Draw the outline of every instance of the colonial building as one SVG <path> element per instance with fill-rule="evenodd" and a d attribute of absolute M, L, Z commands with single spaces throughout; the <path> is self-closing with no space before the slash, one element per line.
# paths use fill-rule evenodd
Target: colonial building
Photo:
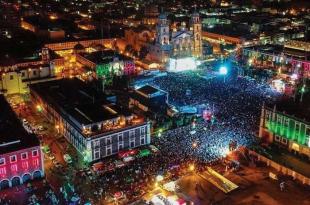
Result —
<path fill-rule="evenodd" d="M 162 13 L 159 17 L 156 29 L 156 39 L 154 44 L 150 45 L 150 53 L 149 58 L 152 60 L 163 63 L 167 62 L 170 57 L 178 58 L 189 57 L 194 57 L 198 58 L 202 56 L 202 42 L 201 35 L 202 27 L 200 18 L 198 13 L 194 12 L 192 15 L 188 29 L 185 24 L 183 22 L 179 29 L 170 30 L 169 22 L 166 14 Z"/>
<path fill-rule="evenodd" d="M 5 188 L 22 184 L 27 182 L 30 180 L 43 177 L 44 173 L 43 158 L 43 153 L 42 155 L 39 141 L 35 135 L 27 133 L 23 126 L 8 103 L 5 99 L 3 95 L 0 95 L 0 190 Z"/>
<path fill-rule="evenodd" d="M 31 85 L 31 96 L 33 104 L 42 106 L 42 112 L 48 120 L 54 123 L 55 129 L 67 139 L 81 154 L 85 156 L 85 161 L 91 162 L 112 155 L 116 154 L 120 151 L 145 145 L 150 143 L 150 123 L 142 117 L 132 113 L 126 109 L 108 101 L 100 90 L 92 88 L 93 86 L 75 78 L 73 79 L 64 79 Z"/>
<path fill-rule="evenodd" d="M 309 104 L 308 106 L 305 99 L 305 103 L 295 102 L 290 100 L 286 100 L 278 103 L 272 106 L 265 106 L 267 105 L 262 106 L 259 134 L 259 136 L 263 141 L 276 144 L 279 146 L 284 147 L 293 152 L 306 156 L 310 158 L 310 119 Z"/>
<path fill-rule="evenodd" d="M 104 51 L 99 51 L 91 53 L 82 53 L 76 54 L 76 60 L 83 65 L 88 67 L 94 70 L 96 74 L 96 77 L 99 78 L 104 79 L 106 85 L 112 83 L 113 76 L 132 75 L 136 73 L 135 63 L 134 63 L 133 59 L 127 56 L 120 54 L 119 54 L 112 50 L 102 50 Z"/>
<path fill-rule="evenodd" d="M 45 81 L 51 80 L 56 78 L 55 71 L 55 66 L 58 65 L 59 59 L 55 57 L 50 58 L 48 49 L 43 48 L 41 54 L 41 58 L 32 58 L 34 57 L 17 59 L 13 61 L 9 59 L 6 62 L 5 60 L 0 63 L 0 92 L 6 95 L 13 94 L 23 94 L 29 92 L 29 84 Z"/>

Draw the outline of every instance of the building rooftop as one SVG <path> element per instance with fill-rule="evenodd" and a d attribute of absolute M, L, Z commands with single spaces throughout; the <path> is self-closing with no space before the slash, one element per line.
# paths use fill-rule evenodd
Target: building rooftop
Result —
<path fill-rule="evenodd" d="M 154 87 L 149 85 L 146 85 L 136 90 L 138 91 L 145 94 L 146 95 L 150 95 L 155 94 L 155 93 L 160 91 L 160 90 Z"/>
<path fill-rule="evenodd" d="M 85 53 L 79 54 L 88 60 L 96 64 L 106 64 L 111 62 L 116 58 L 120 59 L 118 60 L 122 60 L 129 61 L 133 59 L 124 55 L 119 54 L 112 50 L 102 50 L 104 51 L 99 51 L 91 53 Z"/>
<path fill-rule="evenodd" d="M 281 54 L 283 51 L 283 46 L 281 45 L 272 45 L 269 44 L 265 45 L 257 45 L 245 48 L 248 50 L 253 50 L 258 51 L 269 54 Z"/>
<path fill-rule="evenodd" d="M 301 95 L 296 95 L 296 100 L 294 101 L 295 100 L 291 98 L 287 99 L 283 99 L 273 104 L 270 104 L 266 106 L 273 110 L 275 105 L 276 111 L 279 111 L 285 114 L 293 117 L 300 121 L 304 121 L 305 123 L 310 124 L 310 94 L 309 92 L 304 94 L 302 102 L 300 102 Z"/>
<path fill-rule="evenodd" d="M 24 128 L 7 101 L 3 95 L 0 95 L 0 154 L 3 154 L 12 152 L 40 145 L 39 141 L 35 135 L 33 134 L 29 134 Z"/>
<path fill-rule="evenodd" d="M 82 127 L 104 122 L 110 120 L 114 120 L 122 118 L 133 117 L 133 114 L 125 108 L 116 105 L 106 100 L 106 96 L 101 91 L 98 84 L 95 82 L 86 83 L 76 78 L 71 79 L 63 79 L 40 83 L 34 84 L 30 86 L 30 89 L 36 93 L 59 113 L 74 126 L 82 131 Z M 123 127 L 120 126 L 111 128 L 102 128 L 99 132 L 94 132 L 90 135 L 94 135 Z"/>
<path fill-rule="evenodd" d="M 258 38 L 258 36 L 254 34 L 251 33 L 246 26 L 243 26 L 239 24 L 231 24 L 229 25 L 215 25 L 215 26 L 211 28 L 206 27 L 203 31 L 207 32 L 214 33 L 218 34 L 232 37 L 245 39 L 247 40 L 251 40 L 257 38 Z"/>

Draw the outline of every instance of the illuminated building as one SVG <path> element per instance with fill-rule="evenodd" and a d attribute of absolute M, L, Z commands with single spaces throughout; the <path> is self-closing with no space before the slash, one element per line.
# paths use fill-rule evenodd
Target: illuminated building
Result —
<path fill-rule="evenodd" d="M 309 55 L 309 51 L 297 49 L 292 47 L 285 46 L 265 45 L 260 46 L 255 46 L 251 47 L 243 48 L 243 59 L 252 65 L 257 65 L 261 66 L 270 67 L 276 71 L 280 69 L 282 73 L 287 73 L 288 75 L 297 74 L 301 77 L 306 78 L 310 78 L 310 61 L 307 60 Z"/>
<path fill-rule="evenodd" d="M 21 94 L 28 93 L 29 89 L 28 85 L 32 83 L 40 82 L 53 79 L 55 78 L 55 66 L 58 65 L 58 59 L 54 56 L 50 57 L 48 50 L 43 48 L 42 51 L 42 58 L 37 57 L 33 57 L 23 58 L 12 60 L 8 59 L 7 61 L 1 61 L 0 66 L 0 92 L 6 95 L 11 94 L 17 94 L 17 93 Z"/>
<path fill-rule="evenodd" d="M 34 33 L 35 35 L 40 36 L 47 37 L 50 39 L 61 39 L 65 38 L 65 31 L 59 27 L 53 26 L 53 22 L 49 22 L 49 20 L 40 18 L 39 16 L 29 16 L 21 19 L 21 27 L 26 30 L 28 30 Z M 52 20 L 55 21 L 57 20 Z"/>
<path fill-rule="evenodd" d="M 62 42 L 54 43 L 49 43 L 44 45 L 44 47 L 49 48 L 49 49 L 54 51 L 67 50 L 74 49 L 74 45 L 75 46 L 78 44 L 80 44 L 86 48 L 91 47 L 98 45 L 101 45 L 107 47 L 111 46 L 111 43 L 116 39 L 86 39 L 82 40 L 74 40 L 70 41 L 70 40 Z"/>
<path fill-rule="evenodd" d="M 268 142 L 273 143 L 286 148 L 291 151 L 296 152 L 300 154 L 305 156 L 310 157 L 310 121 L 309 104 L 306 98 L 303 102 L 294 102 L 290 100 L 286 100 L 279 102 L 272 106 L 267 106 L 265 105 L 262 107 L 260 124 L 259 137 Z"/>
<path fill-rule="evenodd" d="M 202 42 L 201 35 L 202 27 L 200 18 L 198 13 L 196 12 L 192 14 L 190 22 L 190 29 L 186 28 L 185 22 L 182 24 L 179 30 L 173 30 L 171 33 L 170 30 L 168 20 L 166 15 L 162 13 L 159 17 L 156 29 L 156 37 L 155 44 L 149 46 L 150 53 L 149 58 L 154 61 L 162 63 L 168 62 L 169 58 L 178 58 L 191 57 L 200 58 L 202 55 Z"/>
<path fill-rule="evenodd" d="M 0 190 L 4 188 L 14 186 L 28 182 L 30 180 L 39 178 L 43 177 L 44 173 L 43 164 L 43 153 L 42 155 L 39 141 L 35 135 L 27 133 L 23 126 L 8 103 L 5 99 L 3 95 L 0 95 L 0 164 Z"/>
<path fill-rule="evenodd" d="M 110 84 L 114 75 L 118 76 L 125 75 L 132 75 L 136 73 L 135 65 L 132 58 L 128 57 L 124 55 L 118 54 L 111 50 L 102 50 L 104 51 L 100 51 L 91 53 L 81 53 L 76 55 L 76 58 L 79 63 L 92 69 L 96 72 L 96 78 L 100 78 L 105 80 L 105 84 Z"/>
<path fill-rule="evenodd" d="M 30 86 L 32 102 L 36 105 L 41 104 L 42 112 L 46 118 L 55 124 L 55 128 L 59 134 L 63 135 L 76 149 L 80 153 L 85 156 L 85 161 L 89 162 L 115 154 L 122 150 L 139 147 L 150 143 L 150 123 L 143 118 L 107 100 L 103 93 L 100 90 L 92 88 L 94 87 L 75 78 L 71 79 L 64 79 L 35 84 Z"/>
<path fill-rule="evenodd" d="M 149 4 L 148 6 L 147 4 L 144 10 L 144 16 L 142 22 L 143 20 L 143 24 L 150 25 L 155 25 L 157 21 L 157 19 L 159 15 L 158 6 L 156 5 Z"/>

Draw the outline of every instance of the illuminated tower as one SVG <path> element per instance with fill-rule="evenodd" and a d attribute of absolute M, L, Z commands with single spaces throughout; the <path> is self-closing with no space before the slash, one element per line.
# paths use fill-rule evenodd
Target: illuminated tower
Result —
<path fill-rule="evenodd" d="M 197 57 L 198 58 L 202 56 L 202 40 L 201 36 L 202 32 L 202 26 L 199 14 L 196 11 L 192 14 L 191 19 L 191 26 L 193 30 L 193 47 L 192 52 L 193 56 Z"/>
<path fill-rule="evenodd" d="M 157 36 L 156 41 L 157 44 L 164 45 L 168 45 L 169 43 L 169 27 L 167 18 L 166 14 L 165 14 L 162 12 L 159 17 L 158 22 L 156 29 Z"/>

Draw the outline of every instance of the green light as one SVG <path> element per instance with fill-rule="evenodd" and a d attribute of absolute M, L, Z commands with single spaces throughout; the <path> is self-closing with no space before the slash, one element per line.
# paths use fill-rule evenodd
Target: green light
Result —
<path fill-rule="evenodd" d="M 299 127 L 299 132 L 296 132 L 295 127 L 295 121 L 290 119 L 287 127 L 281 124 L 274 121 L 266 121 L 266 126 L 269 131 L 275 134 L 290 140 L 292 140 L 300 144 L 305 145 L 307 144 L 306 133 L 306 129 L 304 124 L 301 124 L 300 129 Z"/>
<path fill-rule="evenodd" d="M 112 83 L 114 72 L 110 64 L 101 64 L 103 65 L 98 65 L 96 68 L 96 74 L 98 78 L 101 78 L 105 79 L 105 83 L 106 85 L 110 85 Z"/>
<path fill-rule="evenodd" d="M 304 93 L 305 91 L 305 85 L 303 85 L 302 89 L 301 87 L 301 92 Z"/>
<path fill-rule="evenodd" d="M 83 151 L 83 158 L 84 162 L 88 163 L 89 162 L 91 161 L 91 151 L 86 149 L 86 150 Z"/>
<path fill-rule="evenodd" d="M 37 105 L 36 108 L 38 112 L 41 112 L 42 110 L 42 106 L 41 105 Z"/>

